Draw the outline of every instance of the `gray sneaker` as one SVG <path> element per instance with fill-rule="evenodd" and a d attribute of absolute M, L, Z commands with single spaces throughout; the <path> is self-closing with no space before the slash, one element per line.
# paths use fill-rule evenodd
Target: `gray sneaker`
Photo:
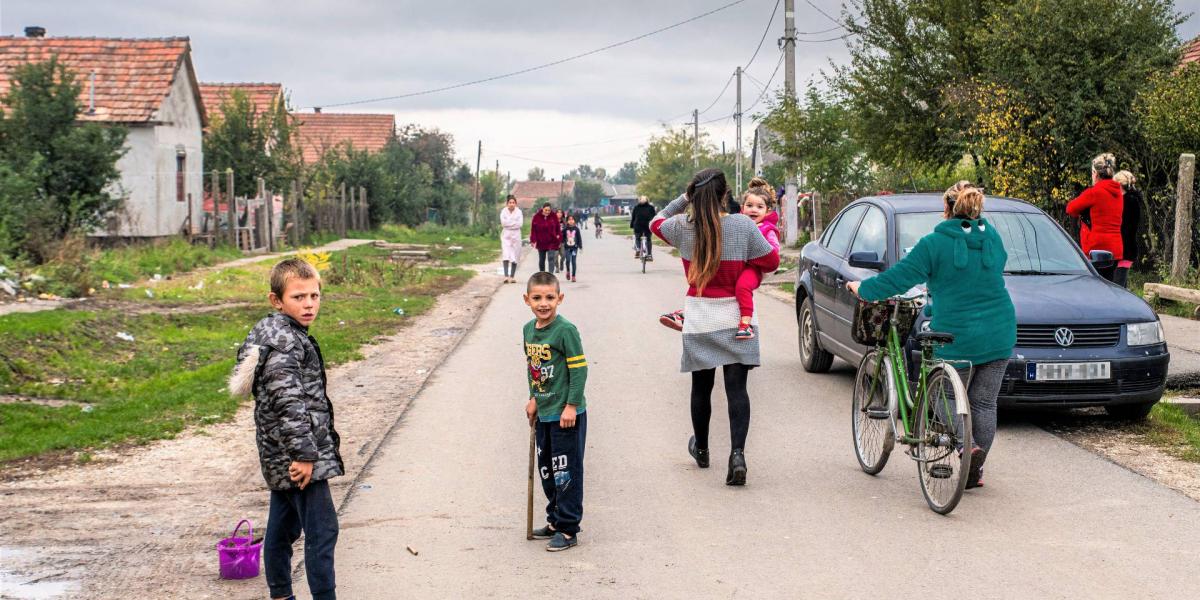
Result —
<path fill-rule="evenodd" d="M 578 540 L 577 535 L 570 537 L 561 532 L 556 532 L 554 536 L 546 547 L 547 551 L 556 552 L 566 550 L 575 546 L 578 544 Z"/>
<path fill-rule="evenodd" d="M 547 524 L 541 528 L 533 530 L 532 535 L 532 539 L 551 539 L 558 532 Z"/>

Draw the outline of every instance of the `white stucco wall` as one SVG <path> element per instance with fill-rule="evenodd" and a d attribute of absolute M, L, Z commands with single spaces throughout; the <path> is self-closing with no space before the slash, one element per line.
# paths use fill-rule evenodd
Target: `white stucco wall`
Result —
<path fill-rule="evenodd" d="M 187 154 L 185 192 L 191 195 L 193 216 L 200 215 L 203 199 L 203 180 L 202 131 L 199 109 L 185 66 L 181 66 L 170 91 L 152 119 L 155 123 L 130 127 L 126 145 L 127 152 L 117 164 L 122 174 L 118 191 L 126 196 L 123 210 L 114 234 L 125 237 L 163 237 L 179 233 L 188 216 L 187 202 L 178 202 L 176 192 L 177 148 L 181 146 Z"/>

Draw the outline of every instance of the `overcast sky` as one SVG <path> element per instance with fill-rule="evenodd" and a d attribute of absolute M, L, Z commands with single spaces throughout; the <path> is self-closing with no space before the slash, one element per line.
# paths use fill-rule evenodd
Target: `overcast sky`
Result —
<path fill-rule="evenodd" d="M 710 105 L 737 65 L 748 62 L 766 27 L 777 0 L 750 0 L 699 20 L 622 47 L 524 75 L 435 94 L 342 107 L 334 104 L 410 93 L 498 75 L 560 59 L 655 30 L 728 4 L 731 0 L 469 0 L 293 0 L 286 3 L 257 0 L 0 0 L 0 34 L 21 35 L 24 25 L 43 25 L 51 36 L 140 37 L 190 36 L 198 78 L 213 82 L 258 81 L 282 82 L 296 108 L 323 106 L 327 112 L 394 112 L 399 124 L 414 123 L 453 134 L 462 159 L 474 164 L 476 141 L 483 140 L 485 170 L 499 165 L 518 179 L 535 163 L 555 178 L 581 162 L 614 170 L 626 161 L 637 160 L 648 136 L 660 131 L 663 118 L 676 126 L 690 119 L 690 110 Z M 781 55 L 775 44 L 783 31 L 782 6 L 742 87 L 746 107 L 761 95 L 761 84 L 782 85 L 783 68 L 770 80 Z M 832 61 L 843 62 L 847 54 L 843 40 L 797 44 L 797 76 L 801 86 Z M 836 25 L 804 0 L 797 0 L 796 28 L 802 33 L 828 30 Z M 718 145 L 723 141 L 732 149 L 736 137 L 731 118 L 702 126 Z M 733 85 L 701 121 L 733 113 L 734 90 Z M 1200 20 L 1192 18 L 1179 29 L 1183 40 L 1200 34 Z M 842 0 L 812 0 L 827 13 L 837 17 Z M 1176 0 L 1180 12 L 1200 12 L 1200 0 Z M 829 40 L 840 32 L 798 36 L 810 40 Z M 749 117 L 764 105 L 747 110 L 746 145 L 753 129 Z"/>

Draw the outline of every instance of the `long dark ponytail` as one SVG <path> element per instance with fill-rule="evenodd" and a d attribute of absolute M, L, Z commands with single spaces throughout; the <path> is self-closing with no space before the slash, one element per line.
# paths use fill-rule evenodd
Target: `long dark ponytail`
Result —
<path fill-rule="evenodd" d="M 716 275 L 720 266 L 721 254 L 723 242 L 721 216 L 726 211 L 729 198 L 729 190 L 724 173 L 718 169 L 706 169 L 697 173 L 687 188 L 687 195 L 692 208 L 691 220 L 695 231 L 695 252 L 692 258 L 687 275 L 689 284 L 695 287 L 698 294 L 702 295 L 705 288 Z"/>

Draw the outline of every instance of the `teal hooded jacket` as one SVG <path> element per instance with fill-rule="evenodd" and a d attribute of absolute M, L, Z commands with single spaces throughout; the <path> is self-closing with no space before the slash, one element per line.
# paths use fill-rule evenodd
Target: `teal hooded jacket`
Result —
<path fill-rule="evenodd" d="M 929 234 L 923 237 L 903 259 L 884 272 L 861 282 L 858 295 L 867 301 L 879 301 L 904 292 L 921 283 L 926 283 L 931 300 L 926 312 L 932 316 L 930 329 L 954 334 L 956 340 L 937 351 L 937 357 L 949 360 L 967 360 L 977 365 L 1010 357 L 1016 342 L 1016 324 L 1015 309 L 1005 286 L 1003 274 L 1007 258 L 1001 238 L 984 218 L 973 220 L 954 218 L 942 222 Z"/>

